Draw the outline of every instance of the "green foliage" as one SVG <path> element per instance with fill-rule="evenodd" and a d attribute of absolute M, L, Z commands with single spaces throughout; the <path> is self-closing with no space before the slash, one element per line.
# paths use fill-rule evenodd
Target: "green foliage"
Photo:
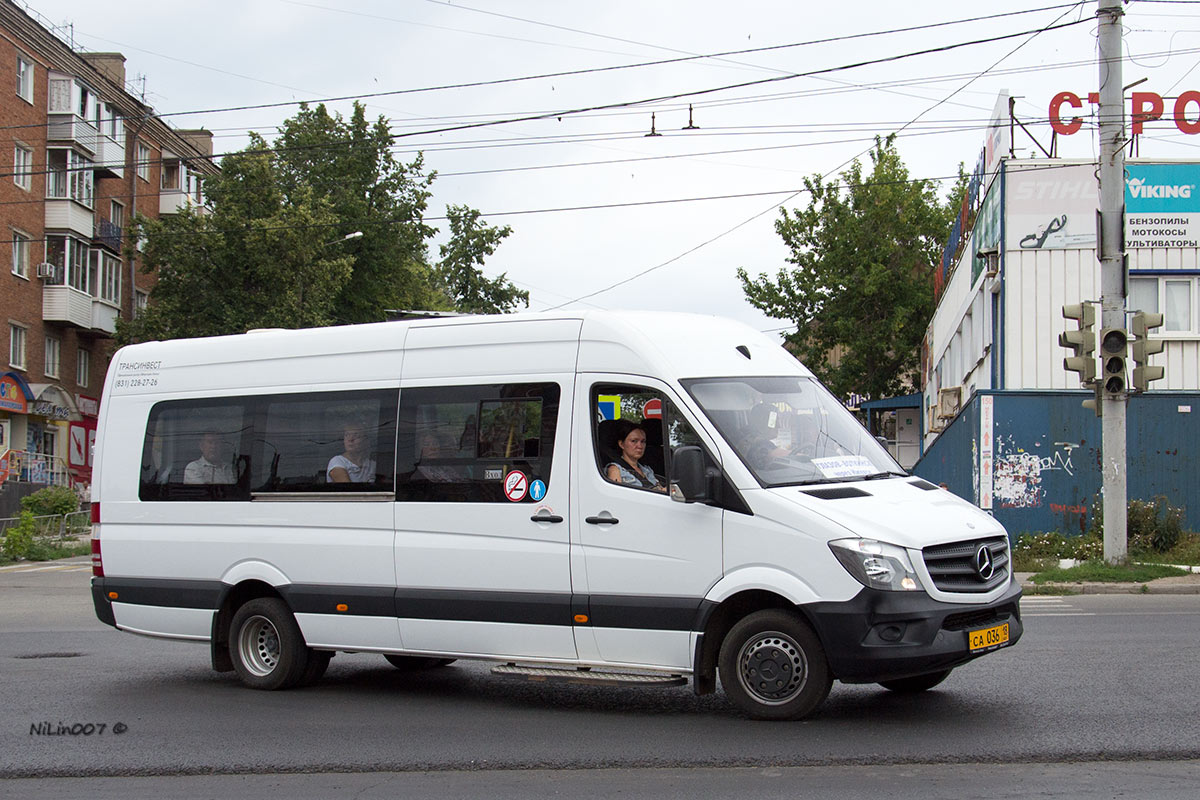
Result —
<path fill-rule="evenodd" d="M 65 486 L 50 486 L 33 493 L 21 499 L 21 508 L 35 516 L 62 515 L 74 513 L 80 510 L 80 500 L 75 491 Z"/>
<path fill-rule="evenodd" d="M 934 307 L 933 272 L 961 198 L 941 204 L 931 181 L 911 180 L 891 137 L 877 140 L 871 155 L 872 170 L 866 177 L 858 160 L 832 184 L 817 176 L 804 180 L 811 197 L 807 209 L 795 211 L 783 210 L 775 228 L 789 249 L 791 269 L 781 269 L 773 281 L 765 273 L 752 280 L 744 269 L 737 270 L 748 301 L 771 317 L 793 321 L 799 329 L 787 339 L 793 351 L 840 398 L 855 392 L 877 398 L 914 391 L 911 380 L 918 366 L 920 344 Z"/>
<path fill-rule="evenodd" d="M 501 276 L 489 282 L 477 268 L 510 231 L 484 226 L 477 211 L 453 205 L 450 210 L 451 237 L 436 271 L 428 256 L 428 242 L 438 231 L 424 220 L 434 174 L 425 172 L 421 156 L 406 164 L 394 157 L 387 119 L 368 123 L 363 105 L 357 103 L 350 119 L 307 104 L 283 124 L 274 144 L 253 133 L 247 150 L 223 158 L 221 173 L 208 179 L 204 187 L 212 212 L 188 210 L 156 220 L 136 219 L 134 237 L 144 237 L 143 270 L 158 273 L 149 308 L 133 320 L 118 320 L 117 343 L 238 333 L 261 327 L 297 328 L 333 324 L 383 321 L 391 308 L 506 312 L 528 297 Z"/>
<path fill-rule="evenodd" d="M 1041 572 L 1032 577 L 1033 583 L 1061 582 L 1143 582 L 1159 578 L 1176 576 L 1186 574 L 1184 570 L 1166 565 L 1146 564 L 1111 565 L 1101 560 L 1085 562 L 1076 566 L 1064 569 L 1053 568 Z"/>
<path fill-rule="evenodd" d="M 1185 509 L 1171 505 L 1165 496 L 1160 495 L 1150 501 L 1134 500 L 1128 502 L 1126 528 L 1128 548 L 1131 554 L 1163 554 L 1169 552 L 1184 540 Z M 1103 510 L 1101 498 L 1097 497 L 1093 502 L 1089 535 L 1103 539 Z"/>
<path fill-rule="evenodd" d="M 26 556 L 34 545 L 35 525 L 34 514 L 26 509 L 20 513 L 19 522 L 6 530 L 0 549 L 8 559 L 13 560 Z"/>
<path fill-rule="evenodd" d="M 511 232 L 510 226 L 495 228 L 482 223 L 479 212 L 464 206 L 451 206 L 446 209 L 450 224 L 451 240 L 440 247 L 441 259 L 435 271 L 439 285 L 452 301 L 457 310 L 469 313 L 496 314 L 514 310 L 520 302 L 528 306 L 529 292 L 517 289 L 503 274 L 492 280 L 487 279 L 478 268 Z"/>

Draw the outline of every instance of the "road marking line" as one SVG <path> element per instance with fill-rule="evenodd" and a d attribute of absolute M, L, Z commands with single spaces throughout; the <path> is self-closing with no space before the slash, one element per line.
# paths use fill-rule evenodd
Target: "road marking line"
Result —
<path fill-rule="evenodd" d="M 1064 611 L 1062 612 L 1028 613 L 1022 615 L 1023 618 L 1038 617 L 1054 617 L 1077 616 L 1096 616 L 1099 614 L 1092 612 L 1080 612 Z"/>

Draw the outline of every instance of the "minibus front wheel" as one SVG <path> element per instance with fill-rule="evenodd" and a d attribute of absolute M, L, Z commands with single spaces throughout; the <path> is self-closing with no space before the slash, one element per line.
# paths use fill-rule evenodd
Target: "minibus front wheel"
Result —
<path fill-rule="evenodd" d="M 831 688 L 832 678 L 823 648 L 817 636 L 805 621 L 796 614 L 778 609 L 765 609 L 746 616 L 732 627 L 722 642 L 718 663 L 721 682 L 727 696 L 736 706 L 755 718 L 774 720 L 799 719 L 809 714 L 825 700 Z"/>
<path fill-rule="evenodd" d="M 297 623 L 286 604 L 279 598 L 261 597 L 247 601 L 235 613 L 230 626 L 230 653 L 234 668 L 243 683 L 252 688 L 268 690 L 283 689 L 297 685 L 305 679 L 309 661 L 309 652 Z"/>

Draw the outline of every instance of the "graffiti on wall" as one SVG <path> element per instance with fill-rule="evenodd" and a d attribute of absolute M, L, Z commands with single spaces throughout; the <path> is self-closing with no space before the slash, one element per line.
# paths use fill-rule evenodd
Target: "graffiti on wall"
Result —
<path fill-rule="evenodd" d="M 1001 508 L 1040 508 L 1045 500 L 1045 488 L 1043 484 L 1043 473 L 1061 470 L 1068 475 L 1074 475 L 1074 466 L 1071 460 L 1072 450 L 1079 445 L 1067 442 L 1054 442 L 1055 449 L 1049 456 L 1040 456 L 1016 446 L 1011 436 L 997 437 L 997 455 L 994 466 L 993 495 Z"/>

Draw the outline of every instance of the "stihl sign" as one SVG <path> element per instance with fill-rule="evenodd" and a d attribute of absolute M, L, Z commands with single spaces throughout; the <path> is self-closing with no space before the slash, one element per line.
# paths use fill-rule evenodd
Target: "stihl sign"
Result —
<path fill-rule="evenodd" d="M 1074 109 L 1081 109 L 1084 103 L 1080 96 L 1067 91 L 1057 93 L 1051 100 L 1049 106 L 1049 120 L 1052 128 L 1057 134 L 1068 135 L 1076 133 L 1083 124 L 1083 119 L 1077 115 L 1064 120 L 1064 106 Z M 1166 103 L 1163 97 L 1154 92 L 1133 92 L 1131 96 L 1132 108 L 1132 133 L 1136 135 L 1141 133 L 1145 123 L 1161 119 L 1166 111 Z M 1200 134 L 1200 91 L 1191 90 L 1181 93 L 1174 101 L 1172 110 L 1175 126 L 1184 134 Z M 1093 92 L 1086 96 L 1087 102 L 1094 105 L 1099 104 L 1099 93 Z M 1189 106 L 1193 107 L 1189 118 Z"/>

